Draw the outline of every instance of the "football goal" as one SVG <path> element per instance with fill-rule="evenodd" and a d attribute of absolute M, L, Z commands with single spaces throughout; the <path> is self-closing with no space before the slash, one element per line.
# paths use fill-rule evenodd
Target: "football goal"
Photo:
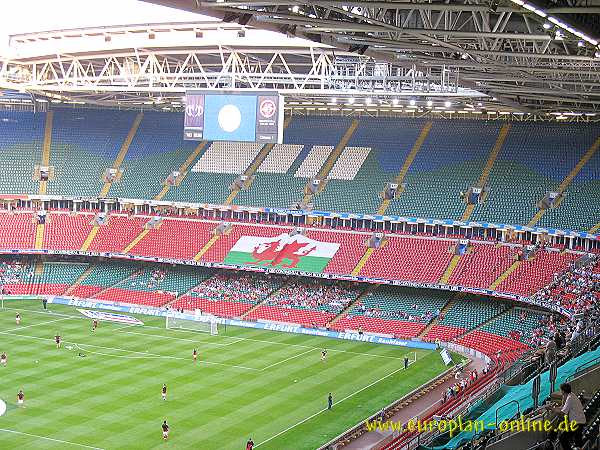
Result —
<path fill-rule="evenodd" d="M 219 335 L 219 326 L 214 316 L 202 315 L 204 316 L 197 316 L 198 318 L 202 317 L 202 320 L 193 320 L 176 317 L 166 316 L 166 329 L 176 329 L 209 333 L 212 335 Z"/>

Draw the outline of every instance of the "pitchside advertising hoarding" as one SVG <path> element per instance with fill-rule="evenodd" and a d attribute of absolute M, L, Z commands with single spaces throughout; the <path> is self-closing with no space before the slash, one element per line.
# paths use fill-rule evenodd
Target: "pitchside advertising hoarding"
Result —
<path fill-rule="evenodd" d="M 217 91 L 194 90 L 186 92 L 186 103 L 184 123 L 184 140 L 228 141 L 268 143 L 283 143 L 283 121 L 284 109 L 283 98 L 275 91 Z"/>

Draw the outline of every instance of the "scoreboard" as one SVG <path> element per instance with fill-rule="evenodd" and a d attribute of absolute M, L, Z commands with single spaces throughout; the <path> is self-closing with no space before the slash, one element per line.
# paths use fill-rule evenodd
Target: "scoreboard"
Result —
<path fill-rule="evenodd" d="M 185 98 L 186 103 L 184 123 L 184 140 L 230 141 L 268 143 L 283 143 L 283 123 L 284 111 L 283 98 L 275 91 L 223 91 L 191 90 L 186 92 Z"/>

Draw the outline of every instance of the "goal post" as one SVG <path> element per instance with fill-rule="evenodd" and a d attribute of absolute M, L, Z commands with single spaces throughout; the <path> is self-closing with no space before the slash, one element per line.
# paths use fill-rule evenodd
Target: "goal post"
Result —
<path fill-rule="evenodd" d="M 166 329 L 176 329 L 208 333 L 212 335 L 219 335 L 219 327 L 217 322 L 213 316 L 203 316 L 203 320 L 197 320 L 168 316 L 166 318 Z"/>

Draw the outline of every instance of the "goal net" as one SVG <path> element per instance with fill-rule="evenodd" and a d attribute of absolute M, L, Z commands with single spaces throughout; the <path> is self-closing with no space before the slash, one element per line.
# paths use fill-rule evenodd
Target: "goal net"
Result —
<path fill-rule="evenodd" d="M 167 316 L 166 319 L 166 329 L 177 329 L 209 333 L 212 335 L 218 335 L 218 325 L 214 317 L 215 316 L 202 316 L 202 320 L 192 320 Z"/>

